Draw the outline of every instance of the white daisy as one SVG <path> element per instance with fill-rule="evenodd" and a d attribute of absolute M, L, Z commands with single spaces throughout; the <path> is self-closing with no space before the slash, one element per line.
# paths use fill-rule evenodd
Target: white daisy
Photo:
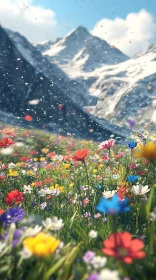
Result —
<path fill-rule="evenodd" d="M 148 185 L 144 186 L 140 184 L 139 184 L 132 186 L 132 192 L 136 195 L 142 196 L 143 195 L 150 191 L 150 188 L 149 190 Z"/>

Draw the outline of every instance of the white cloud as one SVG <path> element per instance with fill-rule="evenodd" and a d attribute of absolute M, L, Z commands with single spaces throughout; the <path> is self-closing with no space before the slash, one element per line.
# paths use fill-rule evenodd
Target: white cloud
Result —
<path fill-rule="evenodd" d="M 50 9 L 46 9 L 39 5 L 34 5 L 32 0 L 0 0 L 0 19 L 2 26 L 18 32 L 22 34 L 28 38 L 32 43 L 36 43 L 43 40 L 48 39 L 52 40 L 56 38 L 57 28 L 57 23 L 55 17 L 55 13 Z"/>
<path fill-rule="evenodd" d="M 96 25 L 91 32 L 92 34 L 101 38 L 107 41 L 118 48 L 126 54 L 132 56 L 141 51 L 146 49 L 146 48 L 150 43 L 151 39 L 154 38 L 156 25 L 154 22 L 153 16 L 144 9 L 137 13 L 129 13 L 125 19 L 117 18 L 113 20 L 105 19 L 100 20 Z"/>

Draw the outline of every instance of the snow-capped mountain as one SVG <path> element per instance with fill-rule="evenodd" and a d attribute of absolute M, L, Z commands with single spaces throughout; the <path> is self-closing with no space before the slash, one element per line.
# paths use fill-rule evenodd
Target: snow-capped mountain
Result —
<path fill-rule="evenodd" d="M 45 46 L 45 50 L 41 51 L 43 55 L 48 57 L 51 62 L 54 62 L 59 65 L 66 71 L 67 67 L 74 70 L 79 67 L 84 71 L 92 71 L 97 68 L 105 64 L 116 64 L 124 61 L 128 59 L 128 57 L 116 48 L 110 45 L 105 41 L 97 37 L 93 36 L 88 32 L 86 28 L 80 26 L 71 32 L 61 40 L 54 44 L 50 44 L 50 42 L 46 42 Z"/>
<path fill-rule="evenodd" d="M 62 91 L 63 90 L 65 94 L 71 98 L 74 102 L 82 106 L 92 104 L 96 104 L 96 98 L 92 96 L 89 96 L 88 89 L 88 88 L 85 83 L 81 83 L 78 78 L 75 80 L 69 77 L 55 64 L 50 62 L 47 58 L 42 56 L 41 52 L 28 41 L 25 37 L 18 33 L 10 30 L 6 29 L 7 34 L 8 33 L 9 37 L 26 60 L 40 73 L 44 74 L 51 82 L 51 84 L 56 84 L 58 88 Z"/>
<path fill-rule="evenodd" d="M 97 104 L 91 107 L 93 115 L 101 120 L 103 118 L 107 119 L 121 125 L 127 125 L 128 120 L 136 120 L 136 129 L 150 125 L 151 129 L 156 129 L 156 48 L 156 44 L 151 45 L 147 50 L 130 59 L 113 46 L 110 46 L 107 42 L 91 35 L 84 27 L 79 27 L 77 28 L 55 44 L 49 44 L 42 53 L 51 61 L 53 61 L 60 66 L 65 73 L 71 78 L 75 80 L 78 79 L 83 84 L 88 87 L 90 95 L 97 98 Z"/>
<path fill-rule="evenodd" d="M 98 77 L 97 81 L 91 86 L 90 90 L 90 94 L 95 95 L 98 99 L 97 105 L 93 109 L 92 113 L 97 117 L 103 118 L 107 118 L 109 120 L 114 120 L 115 122 L 125 124 L 130 119 L 135 120 L 137 128 L 142 128 L 145 126 L 150 126 L 150 128 L 156 130 L 156 44 L 152 44 L 147 50 L 143 52 L 131 59 L 125 62 L 121 63 L 116 66 L 103 67 L 98 69 L 90 75 Z"/>
<path fill-rule="evenodd" d="M 15 42 L 1 26 L 0 28 L 0 118 L 6 122 L 10 118 L 15 119 L 15 123 L 24 123 L 24 116 L 31 115 L 32 119 L 31 126 L 35 126 L 41 128 L 43 124 L 50 131 L 64 134 L 71 133 L 81 138 L 100 140 L 107 139 L 112 133 L 112 130 L 103 126 L 99 123 L 91 116 L 82 110 L 82 109 L 79 105 L 74 103 L 58 86 L 58 82 L 59 78 L 55 77 L 56 73 L 51 81 L 44 73 L 44 71 L 39 71 L 35 66 L 35 51 L 33 48 L 29 52 L 19 44 L 18 49 Z M 113 133 L 116 137 L 121 135 Z M 34 50 L 34 54 L 32 57 L 32 51 Z M 37 63 L 40 65 L 41 61 Z M 92 134 L 90 131 L 92 128 Z"/>

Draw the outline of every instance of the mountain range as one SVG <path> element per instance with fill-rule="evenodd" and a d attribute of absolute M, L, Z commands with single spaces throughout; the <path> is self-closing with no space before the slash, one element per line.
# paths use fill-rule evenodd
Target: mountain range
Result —
<path fill-rule="evenodd" d="M 87 87 L 89 92 L 88 98 L 90 99 L 93 95 L 97 99 L 95 104 L 90 103 L 90 107 L 91 113 L 102 121 L 102 119 L 106 119 L 118 125 L 129 125 L 129 120 L 136 121 L 136 129 L 143 129 L 145 125 L 152 130 L 156 130 L 156 44 L 151 45 L 148 49 L 134 57 L 130 58 L 125 55 L 116 48 L 103 40 L 91 35 L 85 28 L 81 27 L 74 30 L 62 39 L 58 39 L 57 42 L 47 42 L 42 50 L 44 43 L 42 42 L 35 46 L 42 51 L 42 55 L 57 65 L 71 78 L 77 80 Z"/>
<path fill-rule="evenodd" d="M 113 131 L 108 127 L 104 127 L 89 114 L 77 103 L 71 98 L 72 84 L 70 95 L 65 89 L 66 82 L 73 83 L 58 67 L 57 65 L 51 63 L 34 47 L 22 36 L 9 30 L 6 30 L 0 27 L 0 114 L 1 120 L 5 119 L 5 121 L 12 119 L 19 120 L 19 124 L 26 125 L 26 121 L 23 120 L 26 115 L 30 115 L 33 120 L 31 125 L 39 128 L 46 127 L 46 129 L 52 132 L 65 134 L 71 134 L 81 138 L 99 140 L 109 138 Z M 119 136 L 119 134 L 115 134 L 115 136 Z"/>
<path fill-rule="evenodd" d="M 33 46 L 25 37 L 18 33 L 1 27 L 0 30 L 0 85 L 0 117 L 6 120 L 6 112 L 17 123 L 17 118 L 20 119 L 19 123 L 24 124 L 23 119 L 24 115 L 29 114 L 34 118 L 32 124 L 41 128 L 43 125 L 52 132 L 60 132 L 64 134 L 70 133 L 74 134 L 78 137 L 90 138 L 96 140 L 105 139 L 112 134 L 118 137 L 127 136 L 130 132 L 128 126 L 129 120 L 135 121 L 136 125 L 136 129 L 143 129 L 146 124 L 151 130 L 155 130 L 156 118 L 156 44 L 152 45 L 145 51 L 132 58 L 128 57 L 114 46 L 110 45 L 105 41 L 91 35 L 86 28 L 80 26 L 63 38 L 58 38 L 55 42 L 47 41 L 41 42 Z"/>

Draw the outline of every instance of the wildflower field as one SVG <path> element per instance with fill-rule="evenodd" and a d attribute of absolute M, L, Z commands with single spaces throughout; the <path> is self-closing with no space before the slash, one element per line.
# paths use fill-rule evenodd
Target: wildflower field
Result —
<path fill-rule="evenodd" d="M 123 146 L 113 139 L 109 139 L 101 143 L 76 139 L 34 130 L 24 130 L 20 128 L 8 127 L 1 125 L 0 152 L 0 279 L 7 280 L 11 279 L 16 280 L 72 280 L 76 279 L 89 280 L 156 280 L 156 178 L 155 173 L 156 169 L 156 135 L 137 135 Z"/>

